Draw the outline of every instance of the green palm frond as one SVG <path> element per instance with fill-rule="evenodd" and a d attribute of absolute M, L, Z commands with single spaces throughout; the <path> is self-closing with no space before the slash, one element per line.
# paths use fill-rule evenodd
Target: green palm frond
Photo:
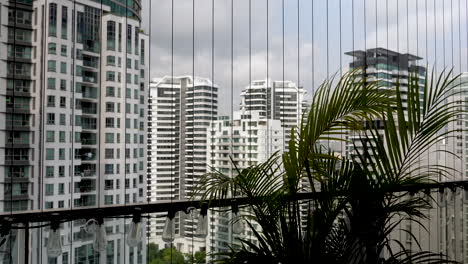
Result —
<path fill-rule="evenodd" d="M 362 137 L 362 144 L 367 142 L 368 148 L 368 153 L 358 153 L 360 163 L 365 165 L 368 175 L 380 175 L 375 179 L 379 185 L 408 178 L 417 179 L 414 183 L 428 181 L 436 174 L 446 175 L 454 170 L 437 164 L 424 165 L 418 161 L 429 158 L 428 153 L 435 144 L 448 137 L 453 135 L 457 130 L 450 128 L 449 124 L 456 121 L 458 115 L 463 112 L 450 97 L 454 95 L 453 87 L 458 77 L 450 78 L 451 72 L 441 74 L 437 80 L 432 76 L 426 76 L 426 81 L 421 92 L 417 77 L 411 76 L 406 91 L 398 83 L 396 87 L 396 104 L 395 109 L 388 108 L 384 120 L 385 127 L 382 131 L 376 128 L 366 130 L 367 134 Z M 378 158 L 368 161 L 369 156 Z M 443 128 L 447 128 L 444 132 L 440 132 Z"/>

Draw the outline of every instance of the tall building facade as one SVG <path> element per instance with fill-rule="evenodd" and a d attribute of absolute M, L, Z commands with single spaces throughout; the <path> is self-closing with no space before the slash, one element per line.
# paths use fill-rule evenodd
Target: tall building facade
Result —
<path fill-rule="evenodd" d="M 382 48 L 374 48 L 363 51 L 359 50 L 347 52 L 345 54 L 353 57 L 353 61 L 349 64 L 350 70 L 358 69 L 362 71 L 362 77 L 366 78 L 367 82 L 371 82 L 378 81 L 382 89 L 395 89 L 398 82 L 404 97 L 408 84 L 410 76 L 414 78 L 418 78 L 418 82 L 422 89 L 424 85 L 426 76 L 426 68 L 417 62 L 423 58 L 407 53 L 405 54 Z M 343 155 L 355 155 L 354 147 L 362 150 L 367 147 L 364 142 L 359 139 L 359 135 L 351 132 L 348 137 L 350 143 L 344 151 Z M 374 124 L 377 128 L 383 128 L 384 122 L 375 119 Z"/>
<path fill-rule="evenodd" d="M 152 81 L 150 85 L 149 110 L 149 147 L 148 200 L 153 201 L 160 201 L 169 202 L 174 200 L 189 199 L 201 177 L 207 172 L 206 160 L 209 147 L 207 143 L 207 136 L 210 132 L 210 122 L 216 118 L 218 103 L 218 87 L 209 80 L 205 78 L 186 76 L 175 77 L 167 76 Z M 195 237 L 192 243 L 195 225 L 194 220 L 183 213 L 178 213 L 175 218 L 176 227 L 173 245 L 183 252 L 205 251 L 205 239 Z M 161 248 L 169 245 L 161 239 L 164 226 L 164 218 L 151 222 L 149 230 L 150 241 L 154 242 Z"/>
<path fill-rule="evenodd" d="M 232 178 L 237 175 L 237 171 L 266 161 L 273 153 L 283 151 L 283 130 L 280 120 L 269 119 L 260 112 L 262 111 L 240 111 L 234 112 L 232 120 L 229 116 L 221 116 L 211 124 L 211 132 L 208 136 L 207 143 L 210 147 L 207 156 L 207 163 L 212 169 Z M 245 223 L 245 232 L 238 234 L 234 234 L 232 230 L 233 218 L 230 208 L 226 208 L 226 212 L 209 212 L 211 222 L 207 240 L 207 248 L 209 252 L 215 253 L 228 251 L 230 247 L 237 246 L 241 246 L 239 238 L 248 240 L 256 244 L 255 236 Z"/>
<path fill-rule="evenodd" d="M 306 110 L 306 104 L 305 99 L 306 91 L 301 87 L 291 81 L 274 81 L 268 79 L 264 80 L 256 80 L 252 82 L 241 91 L 241 98 L 240 109 L 244 111 L 258 111 L 260 116 L 266 117 L 269 119 L 280 120 L 285 133 L 284 134 L 284 147 L 286 150 L 289 141 L 291 128 L 299 126 L 301 121 L 303 112 Z"/>
<path fill-rule="evenodd" d="M 127 6 L 117 1 L 102 1 L 18 0 L 0 2 L 1 21 L 0 38 L 0 53 L 7 72 L 0 72 L 0 95 L 6 103 L 0 105 L 0 153 L 1 211 L 42 210 L 146 202 L 146 175 L 147 113 L 149 48 L 148 37 L 140 29 L 140 2 L 136 0 Z M 61 225 L 63 254 L 55 260 L 48 259 L 45 249 L 48 231 L 31 231 L 29 260 L 41 258 L 43 262 L 65 263 L 97 261 L 109 263 L 131 261 L 139 263 L 146 259 L 144 250 L 126 247 L 123 233 L 127 229 L 124 220 L 105 220 L 108 236 L 107 251 L 98 253 L 92 250 L 92 234 L 85 234 L 81 220 Z M 12 247 L 25 243 L 18 240 Z"/>

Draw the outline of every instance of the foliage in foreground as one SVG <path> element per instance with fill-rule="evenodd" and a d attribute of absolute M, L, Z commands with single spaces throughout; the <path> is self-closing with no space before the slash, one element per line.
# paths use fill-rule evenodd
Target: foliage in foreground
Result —
<path fill-rule="evenodd" d="M 438 77 L 428 76 L 421 92 L 417 78 L 411 78 L 407 87 L 397 85 L 395 90 L 382 89 L 376 81 L 370 83 L 360 78 L 360 72 L 354 70 L 339 79 L 325 82 L 314 95 L 308 116 L 297 131 L 291 131 L 292 138 L 289 144 L 289 151 L 281 156 L 276 154 L 261 164 L 245 169 L 239 169 L 236 177 L 230 178 L 218 172 L 210 173 L 203 179 L 199 193 L 206 200 L 229 197 L 233 193 L 247 197 L 251 202 L 247 223 L 259 242 L 255 244 L 244 240 L 242 249 L 218 254 L 227 257 L 220 262 L 232 263 L 448 263 L 438 254 L 424 251 L 412 252 L 404 248 L 402 244 L 389 238 L 389 234 L 400 227 L 401 220 L 412 221 L 417 224 L 426 216 L 422 213 L 430 207 L 428 199 L 399 190 L 420 189 L 437 177 L 447 175 L 453 171 L 441 165 L 417 162 L 426 159 L 432 146 L 445 137 L 453 136 L 452 131 L 440 132 L 462 112 L 448 98 L 453 95 L 454 79 L 449 78 L 450 73 L 444 73 Z M 348 158 L 337 155 L 323 142 L 342 142 L 345 134 L 351 131 L 358 137 L 357 141 L 344 143 L 354 143 L 354 155 Z M 313 199 L 304 203 L 293 198 L 302 191 L 309 191 L 315 194 Z M 261 234 L 252 227 L 251 221 L 258 223 L 262 229 Z M 384 128 L 376 128 L 374 120 L 382 120 Z M 308 214 L 300 213 L 306 207 Z"/>
<path fill-rule="evenodd" d="M 206 263 L 206 254 L 204 251 L 202 252 L 199 251 L 194 253 L 193 258 L 191 254 L 184 254 L 175 248 L 174 247 L 170 248 L 166 248 L 159 250 L 158 249 L 155 243 L 149 243 L 147 247 L 147 252 L 148 264 L 199 264 Z"/>

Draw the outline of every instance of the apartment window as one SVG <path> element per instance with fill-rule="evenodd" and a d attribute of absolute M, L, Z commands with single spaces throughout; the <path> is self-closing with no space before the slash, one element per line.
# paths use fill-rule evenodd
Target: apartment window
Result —
<path fill-rule="evenodd" d="M 50 107 L 55 107 L 55 96 L 47 96 L 47 106 Z"/>
<path fill-rule="evenodd" d="M 127 25 L 127 53 L 131 53 L 132 49 L 132 27 L 131 25 Z"/>
<path fill-rule="evenodd" d="M 52 125 L 56 124 L 55 123 L 55 114 L 53 113 L 47 113 L 47 124 Z"/>
<path fill-rule="evenodd" d="M 139 49 L 138 51 L 139 45 L 138 46 L 139 42 L 139 30 L 141 30 L 137 27 L 135 27 L 135 32 L 134 36 L 135 44 L 135 55 L 138 55 L 139 53 Z"/>
<path fill-rule="evenodd" d="M 69 263 L 67 262 L 68 258 L 68 257 L 64 255 L 65 254 L 67 253 L 65 252 L 64 251 L 62 259 L 62 263 Z M 62 200 L 58 202 L 58 208 L 64 208 L 64 201 Z"/>
<path fill-rule="evenodd" d="M 107 56 L 106 61 L 107 61 L 107 65 L 110 66 L 115 66 L 115 56 Z"/>
<path fill-rule="evenodd" d="M 118 26 L 118 42 L 117 40 L 118 46 L 118 51 L 121 52 L 122 46 L 121 48 L 122 44 L 122 23 L 119 23 Z"/>
<path fill-rule="evenodd" d="M 47 148 L 46 151 L 46 160 L 54 160 L 55 156 L 54 158 L 55 150 L 52 148 Z"/>
<path fill-rule="evenodd" d="M 45 184 L 45 195 L 48 196 L 54 195 L 54 184 Z"/>
<path fill-rule="evenodd" d="M 106 112 L 115 112 L 115 106 L 113 102 L 107 102 L 106 105 Z"/>
<path fill-rule="evenodd" d="M 131 69 L 132 67 L 132 60 L 129 58 L 127 58 L 126 61 L 126 65 L 127 69 Z"/>
<path fill-rule="evenodd" d="M 14 9 L 9 9 L 8 12 L 8 22 L 13 23 L 23 24 L 27 25 L 31 25 L 32 23 L 32 12 L 20 10 L 19 9 L 15 10 Z M 16 15 L 15 17 L 15 12 L 16 10 Z"/>
<path fill-rule="evenodd" d="M 60 99 L 60 107 L 65 108 L 66 106 L 66 97 L 61 96 Z"/>
<path fill-rule="evenodd" d="M 17 28 L 14 30 L 9 30 L 8 33 L 8 40 L 10 41 L 14 41 L 14 40 L 22 42 L 26 42 L 31 43 L 32 38 L 30 37 L 32 36 L 31 31 Z"/>
<path fill-rule="evenodd" d="M 126 113 L 131 113 L 131 104 L 128 104 L 127 102 L 126 107 Z"/>
<path fill-rule="evenodd" d="M 105 143 L 114 143 L 114 133 L 105 133 Z"/>
<path fill-rule="evenodd" d="M 105 151 L 105 158 L 109 159 L 113 159 L 114 157 L 114 149 L 110 148 L 106 148 Z"/>
<path fill-rule="evenodd" d="M 116 23 L 113 21 L 108 21 L 107 24 L 107 49 L 110 50 L 115 50 L 115 46 L 116 30 Z"/>
<path fill-rule="evenodd" d="M 64 148 L 60 148 L 59 151 L 59 160 L 65 160 L 65 150 Z"/>
<path fill-rule="evenodd" d="M 62 20 L 61 31 L 61 35 L 62 39 L 67 39 L 68 31 L 68 8 L 66 6 L 62 6 Z"/>
<path fill-rule="evenodd" d="M 131 81 L 131 75 L 132 77 L 131 73 L 127 73 L 126 76 L 126 82 L 127 84 L 131 84 L 132 79 Z"/>
<path fill-rule="evenodd" d="M 46 176 L 47 178 L 51 178 L 54 177 L 54 166 L 46 166 Z"/>
<path fill-rule="evenodd" d="M 61 177 L 65 177 L 65 166 L 59 166 L 58 169 L 59 169 L 58 176 Z"/>
<path fill-rule="evenodd" d="M 114 128 L 114 118 L 106 118 L 106 128 Z"/>
<path fill-rule="evenodd" d="M 141 65 L 145 65 L 145 42 L 142 38 L 141 42 L 140 53 L 140 61 Z"/>
<path fill-rule="evenodd" d="M 61 56 L 65 56 L 66 58 L 67 54 L 67 46 L 65 45 L 61 45 Z"/>
<path fill-rule="evenodd" d="M 65 134 L 66 135 L 65 131 L 60 131 L 59 134 L 59 142 L 63 143 L 66 142 L 66 138 Z"/>
<path fill-rule="evenodd" d="M 57 27 L 57 4 L 55 3 L 50 3 L 49 6 L 49 36 L 51 36 L 56 37 Z"/>
<path fill-rule="evenodd" d="M 47 81 L 47 88 L 50 89 L 56 89 L 56 79 L 54 78 L 48 78 Z"/>
<path fill-rule="evenodd" d="M 113 87 L 106 87 L 106 96 L 109 97 L 114 97 L 115 95 L 115 88 Z"/>
<path fill-rule="evenodd" d="M 45 202 L 45 206 L 44 204 L 45 209 L 52 209 L 53 207 L 53 202 L 51 201 L 47 202 Z"/>
<path fill-rule="evenodd" d="M 63 195 L 65 192 L 65 188 L 64 183 L 59 183 L 58 186 L 58 193 L 59 195 Z"/>
<path fill-rule="evenodd" d="M 66 62 L 61 62 L 60 65 L 60 73 L 66 74 L 67 72 L 67 66 Z"/>
<path fill-rule="evenodd" d="M 7 48 L 7 56 L 10 58 L 14 58 L 31 59 L 31 54 L 32 50 L 30 47 L 16 46 L 8 45 Z"/>
<path fill-rule="evenodd" d="M 66 80 L 62 80 L 61 78 L 60 83 L 60 90 L 65 91 L 66 91 Z M 55 78 L 53 78 L 53 89 L 55 89 Z"/>
<path fill-rule="evenodd" d="M 48 44 L 48 54 L 56 54 L 56 43 L 51 42 L 49 43 Z"/>
<path fill-rule="evenodd" d="M 79 65 L 77 65 L 76 68 L 76 76 L 82 76 L 83 72 L 83 70 L 81 66 Z"/>
<path fill-rule="evenodd" d="M 105 174 L 114 174 L 114 165 L 112 164 L 105 164 Z"/>
<path fill-rule="evenodd" d="M 113 195 L 105 195 L 105 202 L 104 200 L 105 204 L 106 205 L 112 205 L 113 203 Z"/>
<path fill-rule="evenodd" d="M 125 121 L 125 128 L 129 129 L 130 127 L 131 129 L 130 125 L 131 123 L 129 118 L 126 118 Z"/>
<path fill-rule="evenodd" d="M 54 142 L 55 140 L 55 131 L 46 131 L 46 142 Z"/>
<path fill-rule="evenodd" d="M 138 84 L 139 82 L 139 78 L 138 74 L 135 74 L 134 77 L 134 84 Z"/>
<path fill-rule="evenodd" d="M 130 88 L 126 88 L 126 98 L 131 98 L 131 89 Z"/>
<path fill-rule="evenodd" d="M 48 72 L 56 72 L 56 61 L 54 60 L 48 60 Z"/>
<path fill-rule="evenodd" d="M 60 125 L 66 125 L 66 115 L 64 114 L 60 114 L 59 118 L 60 116 Z"/>
<path fill-rule="evenodd" d="M 106 74 L 106 81 L 115 81 L 115 72 L 111 71 L 107 71 Z"/>

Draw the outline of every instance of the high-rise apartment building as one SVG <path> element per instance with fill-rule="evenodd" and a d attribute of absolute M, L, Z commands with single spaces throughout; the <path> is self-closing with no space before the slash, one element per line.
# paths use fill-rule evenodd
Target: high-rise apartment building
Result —
<path fill-rule="evenodd" d="M 207 163 L 212 169 L 230 177 L 235 177 L 239 170 L 265 162 L 273 153 L 283 151 L 283 130 L 280 120 L 275 120 L 269 119 L 256 109 L 255 111 L 234 111 L 232 120 L 229 116 L 221 116 L 211 124 L 211 133 L 208 134 L 207 143 L 210 147 L 207 156 Z M 233 234 L 232 229 L 233 220 L 231 211 L 227 208 L 226 212 L 218 212 L 210 211 L 210 219 L 212 219 L 207 239 L 207 245 L 208 251 L 214 253 L 227 251 L 232 246 L 241 246 L 239 238 L 246 239 L 255 243 L 256 239 L 251 230 L 245 225 L 245 231 L 240 234 Z"/>
<path fill-rule="evenodd" d="M 216 118 L 218 103 L 218 87 L 209 80 L 205 78 L 186 76 L 175 77 L 168 76 L 158 79 L 154 79 L 150 85 L 149 120 L 149 153 L 150 157 L 148 179 L 148 200 L 153 201 L 160 201 L 169 202 L 175 200 L 190 198 L 198 181 L 207 171 L 206 159 L 209 148 L 207 141 L 207 136 L 210 132 L 210 122 Z M 173 245 L 183 252 L 205 251 L 205 239 L 195 237 L 192 249 L 192 237 L 196 223 L 189 217 L 182 213 L 178 213 L 175 219 L 176 227 Z M 164 218 L 151 222 L 149 231 L 150 241 L 155 242 L 160 248 L 167 246 L 161 238 L 164 225 Z"/>
<path fill-rule="evenodd" d="M 426 76 L 426 68 L 423 66 L 416 63 L 423 58 L 407 53 L 405 54 L 382 48 L 375 48 L 364 51 L 358 50 L 344 53 L 353 57 L 353 60 L 349 66 L 351 70 L 358 69 L 362 71 L 362 76 L 369 82 L 378 81 L 382 89 L 394 89 L 398 83 L 403 94 L 404 95 L 407 89 L 409 77 L 418 78 L 418 83 L 423 87 Z M 348 145 L 346 150 L 340 150 L 345 151 L 342 155 L 354 155 L 353 148 L 364 148 L 366 147 L 356 134 L 351 133 L 348 138 L 352 143 Z M 384 124 L 381 120 L 375 120 L 374 125 L 378 128 L 382 128 Z"/>
<path fill-rule="evenodd" d="M 0 73 L 0 96 L 6 103 L 0 105 L 0 179 L 1 184 L 0 211 L 40 210 L 146 202 L 147 89 L 148 85 L 148 37 L 140 30 L 140 1 L 136 0 L 123 4 L 118 1 L 99 1 L 29 0 L 6 1 L 0 2 L 0 50 L 1 62 L 8 71 Z M 85 234 L 82 223 L 78 221 L 67 223 L 61 227 L 64 245 L 62 254 L 53 263 L 63 263 L 95 261 L 111 263 L 130 261 L 140 263 L 145 259 L 144 250 L 126 247 L 123 233 L 126 229 L 124 220 L 105 220 L 108 233 L 107 252 L 95 253 L 92 248 L 92 234 Z M 28 259 L 42 258 L 42 262 L 48 262 L 47 254 L 41 253 L 47 244 L 47 235 L 38 236 L 33 230 L 30 235 L 31 254 Z M 18 240 L 11 247 L 25 243 Z"/>
<path fill-rule="evenodd" d="M 267 117 L 269 119 L 280 120 L 284 131 L 284 148 L 287 149 L 288 142 L 290 138 L 290 133 L 291 129 L 300 125 L 302 115 L 306 108 L 305 99 L 306 91 L 301 87 L 290 81 L 273 81 L 269 80 L 256 80 L 244 88 L 241 93 L 241 98 L 240 109 L 244 111 L 259 111 L 259 115 Z"/>

